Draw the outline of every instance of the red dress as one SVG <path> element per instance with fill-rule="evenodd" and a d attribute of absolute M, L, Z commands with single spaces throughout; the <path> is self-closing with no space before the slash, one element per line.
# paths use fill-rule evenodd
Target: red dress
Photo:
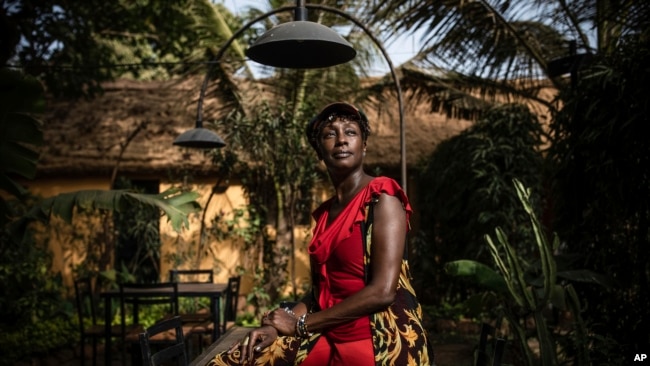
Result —
<path fill-rule="evenodd" d="M 433 351 L 421 322 L 422 311 L 410 282 L 410 275 L 407 261 L 403 258 L 395 301 L 387 309 L 344 323 L 308 338 L 302 338 L 279 336 L 273 344 L 256 355 L 255 365 L 283 366 L 287 365 L 318 366 L 352 365 L 356 366 L 401 365 L 430 366 L 433 362 Z M 397 197 L 401 200 L 405 210 L 407 229 L 411 211 L 407 197 L 395 181 L 384 177 L 376 177 L 344 208 L 337 218 L 327 225 L 329 209 L 333 200 L 326 201 L 313 214 L 316 221 L 313 238 L 309 247 L 313 281 L 321 309 L 329 308 L 365 287 L 364 277 L 369 268 L 364 268 L 364 262 L 370 263 L 372 246 L 365 246 L 361 234 L 361 223 L 370 224 L 371 214 L 366 222 L 366 205 L 373 197 L 383 193 Z M 240 365 L 240 354 L 238 349 L 231 353 L 221 352 L 207 366 Z"/>
<path fill-rule="evenodd" d="M 365 218 L 365 206 L 371 199 L 373 195 L 384 193 L 395 196 L 401 200 L 406 211 L 406 221 L 404 225 L 408 227 L 408 222 L 411 212 L 407 197 L 399 186 L 394 180 L 384 177 L 376 177 L 365 188 L 361 190 L 335 219 L 328 225 L 328 215 L 333 199 L 324 202 L 313 214 L 316 221 L 312 239 L 308 249 L 310 256 L 313 276 L 318 289 L 318 302 L 321 309 L 330 308 L 365 287 L 364 276 L 364 257 L 361 229 L 361 224 Z M 370 358 L 369 362 L 373 364 L 372 338 L 369 317 L 364 316 L 323 332 L 322 338 L 326 338 L 330 346 L 341 346 L 345 343 L 366 340 L 363 344 L 368 346 L 367 352 Z"/>

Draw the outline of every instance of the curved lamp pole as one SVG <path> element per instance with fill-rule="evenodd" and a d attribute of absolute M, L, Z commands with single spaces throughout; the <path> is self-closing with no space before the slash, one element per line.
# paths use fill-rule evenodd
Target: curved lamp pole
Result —
<path fill-rule="evenodd" d="M 256 17 L 236 31 L 219 49 L 212 61 L 213 65 L 219 63 L 225 52 L 235 39 L 254 24 L 276 13 L 294 10 L 294 21 L 275 26 L 259 37 L 245 53 L 252 60 L 266 65 L 287 68 L 319 68 L 328 67 L 348 62 L 356 56 L 356 51 L 345 39 L 331 29 L 315 22 L 307 21 L 307 8 L 316 9 L 337 14 L 349 20 L 362 29 L 372 40 L 381 51 L 390 69 L 397 93 L 399 111 L 401 184 L 403 190 L 407 192 L 405 131 L 403 111 L 403 99 L 400 84 L 391 60 L 383 46 L 367 27 L 354 17 L 338 9 L 323 5 L 307 5 L 304 0 L 296 0 L 296 5 L 278 8 Z M 174 140 L 173 145 L 194 148 L 220 148 L 225 146 L 225 142 L 215 133 L 203 127 L 203 103 L 211 73 L 209 68 L 202 84 L 197 105 L 197 116 L 195 128 L 182 134 Z M 202 242 L 204 220 L 201 224 L 200 242 Z"/>
<path fill-rule="evenodd" d="M 375 37 L 371 31 L 356 18 L 338 9 L 323 5 L 311 5 L 307 4 L 306 7 L 311 8 L 318 9 L 338 14 L 352 22 L 364 31 L 371 39 L 380 50 L 386 61 L 389 67 L 395 86 L 398 102 L 400 141 L 400 184 L 405 193 L 407 193 L 407 175 L 406 152 L 405 124 L 404 117 L 403 97 L 400 82 L 395 70 L 392 62 L 387 52 L 379 40 Z"/>
<path fill-rule="evenodd" d="M 294 11 L 294 21 L 275 26 L 263 35 L 246 51 L 246 55 L 254 61 L 270 66 L 290 68 L 319 68 L 332 66 L 349 61 L 357 55 L 351 45 L 335 32 L 329 28 L 314 22 L 307 21 L 307 9 L 317 9 L 339 15 L 352 22 L 366 33 L 380 50 L 388 65 L 394 82 L 398 100 L 400 139 L 400 183 L 403 190 L 407 191 L 406 147 L 403 99 L 400 83 L 391 60 L 383 45 L 364 24 L 354 17 L 338 9 L 324 5 L 306 4 L 304 0 L 297 0 L 295 6 L 287 6 L 272 10 L 257 17 L 240 28 L 222 45 L 210 63 L 214 64 L 219 63 L 225 52 L 235 39 L 257 22 L 281 12 Z M 222 148 L 226 143 L 213 131 L 203 128 L 203 102 L 211 73 L 209 69 L 202 84 L 197 105 L 197 116 L 195 128 L 182 134 L 174 140 L 173 145 L 195 148 Z"/>

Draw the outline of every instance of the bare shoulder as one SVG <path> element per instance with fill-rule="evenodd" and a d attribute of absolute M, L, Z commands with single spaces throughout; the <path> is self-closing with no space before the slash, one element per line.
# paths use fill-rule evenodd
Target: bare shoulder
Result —
<path fill-rule="evenodd" d="M 404 213 L 404 207 L 402 201 L 397 197 L 386 193 L 382 193 L 378 196 L 378 200 L 375 206 L 375 213 L 381 215 L 387 215 L 399 217 L 402 216 L 400 213 Z"/>

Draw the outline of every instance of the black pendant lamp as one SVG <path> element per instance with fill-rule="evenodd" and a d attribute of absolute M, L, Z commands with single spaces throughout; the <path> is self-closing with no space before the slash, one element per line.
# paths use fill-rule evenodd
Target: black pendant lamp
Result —
<path fill-rule="evenodd" d="M 297 0 L 294 9 L 294 21 L 279 25 L 274 27 L 259 37 L 245 53 L 252 60 L 265 65 L 283 68 L 305 69 L 330 67 L 350 61 L 356 56 L 356 52 L 350 43 L 332 29 L 315 22 L 307 21 L 307 8 L 304 0 Z M 174 140 L 173 145 L 184 147 L 206 149 L 225 147 L 225 141 L 213 131 L 203 128 L 202 123 L 202 107 L 208 80 L 208 72 L 201 89 L 197 109 L 197 118 L 195 128 L 185 132 Z M 290 8 L 281 8 L 264 14 L 247 24 L 236 32 L 218 51 L 215 61 L 219 61 L 226 49 L 234 39 L 256 22 L 280 11 L 292 10 Z"/>
<path fill-rule="evenodd" d="M 260 37 L 245 51 L 247 57 L 259 63 L 270 66 L 296 69 L 319 68 L 328 67 L 348 62 L 356 56 L 356 52 L 350 43 L 345 40 L 342 36 L 330 28 L 318 23 L 307 21 L 307 9 L 302 1 L 296 1 L 296 7 L 294 11 L 294 21 L 275 26 Z"/>
<path fill-rule="evenodd" d="M 201 126 L 203 125 L 197 121 L 196 127 L 181 134 L 174 140 L 173 145 L 191 148 L 200 148 L 205 149 L 220 148 L 225 146 L 224 140 L 214 132 Z"/>

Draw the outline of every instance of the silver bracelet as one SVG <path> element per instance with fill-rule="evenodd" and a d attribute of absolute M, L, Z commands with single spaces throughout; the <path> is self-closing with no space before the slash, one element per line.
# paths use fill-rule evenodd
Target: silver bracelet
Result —
<path fill-rule="evenodd" d="M 284 311 L 289 314 L 295 318 L 297 318 L 297 316 L 293 311 L 293 310 L 288 307 L 283 308 Z"/>
<path fill-rule="evenodd" d="M 298 319 L 296 323 L 296 336 L 299 338 L 308 338 L 312 336 L 312 333 L 309 332 L 307 327 L 306 320 L 308 313 L 306 313 L 301 316 Z"/>

